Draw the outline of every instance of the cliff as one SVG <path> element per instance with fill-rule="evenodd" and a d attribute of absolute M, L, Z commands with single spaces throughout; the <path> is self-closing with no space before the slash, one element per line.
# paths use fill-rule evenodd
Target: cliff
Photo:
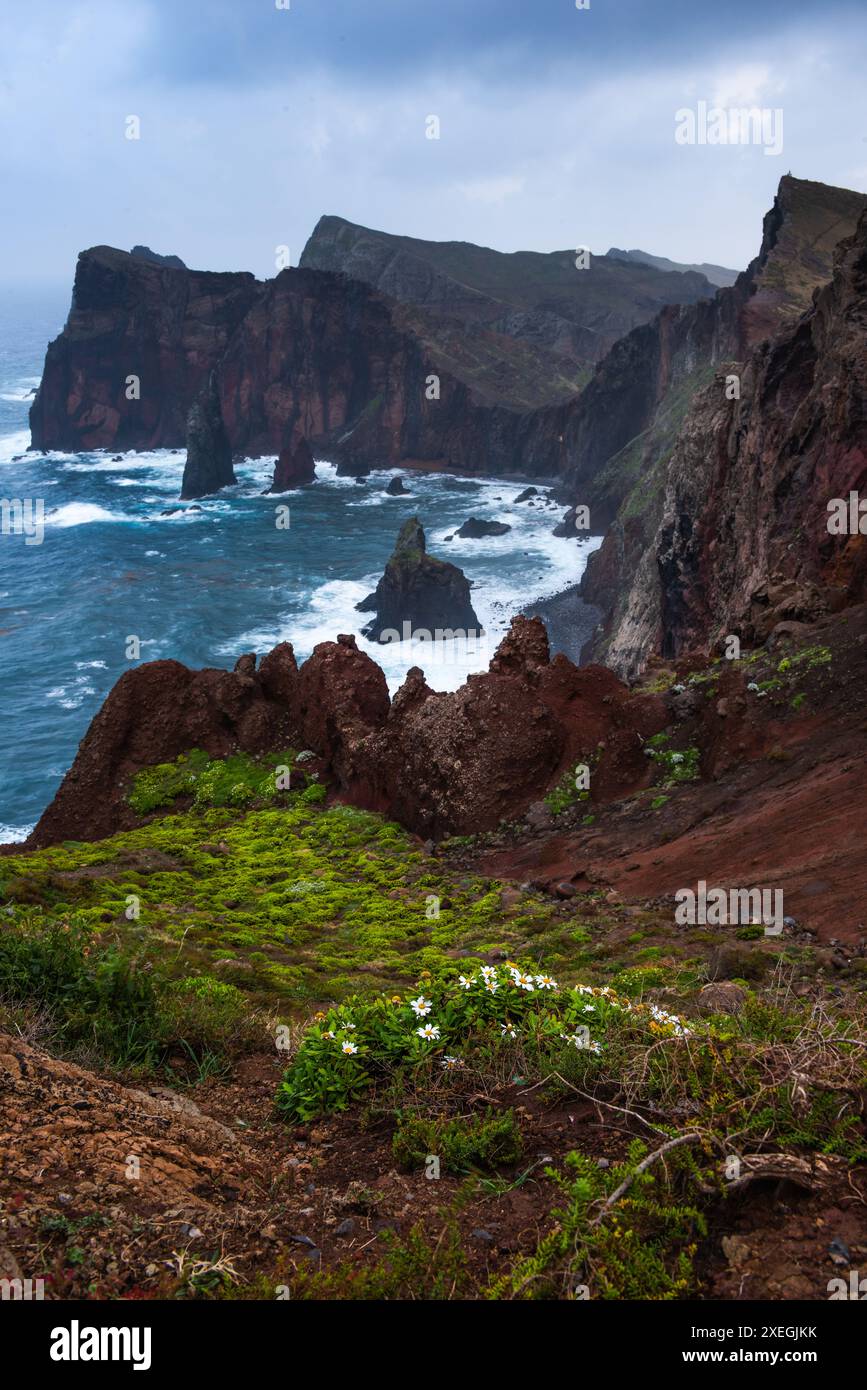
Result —
<path fill-rule="evenodd" d="M 865 195 L 786 177 L 781 182 L 774 206 L 765 217 L 761 252 L 730 289 L 721 289 L 713 301 L 683 309 L 671 309 L 617 343 L 569 414 L 564 429 L 568 462 L 563 496 L 590 505 L 593 530 L 608 529 L 602 548 L 591 556 L 582 583 L 582 595 L 608 614 L 604 631 L 592 646 L 595 657 L 617 662 L 617 670 L 634 672 L 634 659 L 612 649 L 611 634 L 640 570 L 647 579 L 646 554 L 661 521 L 669 460 L 686 423 L 692 402 L 720 373 L 741 376 L 740 366 L 765 339 L 793 326 L 811 305 L 813 294 L 832 277 L 836 245 L 853 232 L 867 203 Z"/>
<path fill-rule="evenodd" d="M 779 624 L 804 623 L 867 598 L 867 542 L 861 533 L 834 535 L 828 531 L 828 502 L 865 488 L 867 464 L 867 212 L 853 235 L 838 245 L 831 282 L 815 293 L 813 304 L 794 326 L 758 346 L 743 365 L 733 364 L 742 381 L 740 399 L 726 400 L 725 377 L 719 374 L 695 399 L 668 463 L 658 524 L 616 612 L 607 648 L 609 662 L 625 674 L 636 674 L 652 650 L 672 658 L 692 649 L 708 652 L 723 635 L 737 634 L 746 645 L 763 642 Z"/>
<path fill-rule="evenodd" d="M 713 292 L 702 275 L 677 275 L 597 257 L 589 271 L 576 270 L 573 253 L 504 255 L 483 248 L 391 238 L 328 217 L 321 221 L 302 258 L 302 265 L 262 284 L 245 274 L 216 275 L 187 270 L 180 261 L 137 247 L 131 255 L 101 246 L 80 254 L 71 311 L 63 332 L 48 348 L 42 382 L 31 412 L 32 448 L 77 451 L 99 448 L 176 447 L 184 442 L 187 417 L 213 370 L 217 371 L 221 411 L 232 454 L 295 451 L 299 437 L 349 471 L 362 471 L 376 461 L 418 463 L 478 472 L 556 474 L 560 466 L 561 408 L 574 399 L 588 378 L 593 364 L 622 333 L 677 299 L 690 303 Z"/>
<path fill-rule="evenodd" d="M 29 414 L 33 449 L 79 452 L 98 448 L 119 449 L 183 446 L 189 410 L 234 332 L 262 288 L 251 274 L 195 272 L 145 256 L 100 246 L 81 253 L 77 263 L 71 308 L 64 330 L 47 348 L 42 380 Z"/>
<path fill-rule="evenodd" d="M 571 372 L 576 381 L 583 370 L 601 358 L 619 337 L 649 319 L 667 303 L 692 303 L 712 296 L 713 288 L 703 275 L 692 270 L 671 275 L 647 263 L 628 264 L 615 257 L 592 255 L 591 269 L 577 270 L 575 251 L 505 253 L 463 242 L 434 242 L 372 230 L 332 215 L 319 221 L 301 256 L 300 266 L 341 273 L 371 285 L 398 302 L 424 309 L 432 333 L 439 334 L 439 320 L 459 321 L 466 332 L 477 326 L 541 352 L 557 375 Z"/>

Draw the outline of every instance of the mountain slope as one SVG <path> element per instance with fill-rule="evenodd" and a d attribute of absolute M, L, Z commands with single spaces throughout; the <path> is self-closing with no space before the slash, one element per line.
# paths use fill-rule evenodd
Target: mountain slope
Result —
<path fill-rule="evenodd" d="M 577 270 L 575 251 L 505 253 L 463 242 L 431 242 L 372 230 L 328 215 L 320 220 L 302 254 L 300 266 L 346 274 L 371 285 L 403 304 L 416 304 L 431 316 L 457 319 L 466 326 L 473 324 L 585 367 L 601 358 L 619 337 L 669 303 L 692 303 L 712 295 L 712 288 L 702 275 L 692 272 L 670 277 L 646 264 L 629 264 L 604 256 L 593 256 L 589 270 Z"/>
<path fill-rule="evenodd" d="M 659 257 L 638 249 L 625 250 L 613 247 L 607 252 L 607 257 L 628 262 L 635 262 L 648 265 L 664 271 L 685 273 L 690 272 L 704 275 L 712 285 L 718 288 L 732 286 L 740 272 L 710 263 L 681 263 L 673 261 L 666 257 Z"/>

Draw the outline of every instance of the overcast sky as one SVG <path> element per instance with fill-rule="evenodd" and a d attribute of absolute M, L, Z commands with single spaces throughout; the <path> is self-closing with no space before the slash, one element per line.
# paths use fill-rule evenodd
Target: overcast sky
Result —
<path fill-rule="evenodd" d="M 275 0 L 3 0 L 0 12 L 0 186 L 2 197 L 0 280 L 69 284 L 78 250 L 101 242 L 129 249 L 137 241 L 180 256 L 192 267 L 274 273 L 275 246 L 288 244 L 294 264 L 319 215 L 330 212 L 373 227 L 424 238 L 474 241 L 504 250 L 633 247 L 676 258 L 743 267 L 758 249 L 762 218 L 783 172 L 867 191 L 867 4 L 796 0 L 594 0 L 582 11 L 570 0 L 293 0 L 282 10 Z M 674 113 L 702 102 L 725 107 L 751 105 L 783 110 L 783 153 L 768 156 L 761 145 L 678 145 Z M 439 117 L 440 140 L 426 139 L 426 119 Z M 125 138 L 130 115 L 140 119 L 140 140 Z"/>

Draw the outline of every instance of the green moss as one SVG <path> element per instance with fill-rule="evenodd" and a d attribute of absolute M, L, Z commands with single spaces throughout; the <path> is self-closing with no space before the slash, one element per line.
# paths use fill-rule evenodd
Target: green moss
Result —
<path fill-rule="evenodd" d="M 278 785 L 278 781 L 291 783 L 291 771 L 296 755 L 292 749 L 258 760 L 242 753 L 222 760 L 212 759 L 200 750 L 194 750 L 188 755 L 180 755 L 175 762 L 152 766 L 137 773 L 128 797 L 129 804 L 137 814 L 144 815 L 169 806 L 181 797 L 191 796 L 197 808 L 270 804 L 284 799 L 289 789 Z M 307 791 L 319 791 L 324 798 L 325 792 L 313 784 Z"/>
<path fill-rule="evenodd" d="M 4 859 L 0 865 L 0 896 L 15 907 L 35 906 L 52 918 L 74 913 L 95 933 L 113 931 L 129 945 L 147 940 L 149 948 L 184 965 L 187 974 L 210 973 L 218 961 L 230 961 L 228 976 L 259 1001 L 274 999 L 301 1010 L 312 1001 L 333 1001 L 362 986 L 374 990 L 413 981 L 423 969 L 439 969 L 448 950 L 508 950 L 531 934 L 540 958 L 555 969 L 566 950 L 550 902 L 530 900 L 504 912 L 498 882 L 463 874 L 458 882 L 440 864 L 421 853 L 414 838 L 379 816 L 343 806 L 326 808 L 311 803 L 323 790 L 314 784 L 301 793 L 287 793 L 281 809 L 245 810 L 230 806 L 165 816 L 137 829 L 94 844 L 62 846 Z"/>

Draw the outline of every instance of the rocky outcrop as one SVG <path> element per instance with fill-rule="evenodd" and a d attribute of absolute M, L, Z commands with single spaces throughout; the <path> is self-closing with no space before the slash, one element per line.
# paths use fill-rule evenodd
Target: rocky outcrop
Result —
<path fill-rule="evenodd" d="M 315 481 L 315 464 L 313 454 L 306 439 L 296 434 L 288 445 L 282 449 L 276 463 L 273 481 L 269 491 L 273 493 L 279 493 L 299 488 Z"/>
<path fill-rule="evenodd" d="M 179 755 L 197 747 L 218 758 L 239 750 L 258 754 L 287 747 L 300 738 L 297 670 L 291 646 L 283 643 L 267 657 L 257 677 L 254 658 L 242 657 L 233 673 L 212 668 L 194 672 L 176 661 L 161 660 L 132 669 L 120 678 L 91 724 L 71 768 L 30 839 L 35 846 L 71 838 L 100 838 L 134 822 L 119 788 L 141 767 L 175 759 Z"/>
<path fill-rule="evenodd" d="M 473 517 L 463 523 L 456 533 L 457 537 L 474 539 L 504 535 L 512 529 L 509 524 L 484 520 Z"/>
<path fill-rule="evenodd" d="M 740 399 L 728 400 L 722 375 L 697 396 L 670 459 L 657 530 L 640 554 L 634 580 L 616 612 L 608 645 L 609 660 L 626 675 L 637 673 L 652 650 L 673 658 L 690 649 L 707 650 L 723 636 L 733 634 L 749 645 L 764 641 L 779 624 L 806 622 L 867 598 L 867 537 L 849 529 L 838 535 L 829 531 L 829 501 L 847 499 L 867 486 L 867 213 L 863 214 L 855 234 L 838 245 L 832 281 L 816 293 L 812 307 L 793 328 L 760 345 L 740 368 Z"/>
<path fill-rule="evenodd" d="M 131 248 L 130 255 L 134 258 L 148 261 L 153 264 L 186 271 L 186 266 L 182 259 L 174 255 L 165 255 L 156 253 L 149 247 L 142 245 L 137 245 Z"/>
<path fill-rule="evenodd" d="M 62 333 L 48 347 L 41 383 L 29 415 L 33 448 L 77 452 L 99 449 L 144 449 L 184 445 L 188 412 L 232 335 L 260 292 L 260 285 L 250 273 L 222 274 L 191 271 L 101 246 L 82 252 L 78 259 L 70 313 Z"/>
<path fill-rule="evenodd" d="M 399 475 L 390 480 L 384 491 L 391 496 L 399 496 L 408 495 L 408 489 L 405 487 L 403 478 Z"/>
<path fill-rule="evenodd" d="M 454 694 L 433 693 L 416 667 L 390 703 L 383 671 L 347 635 L 318 646 L 299 671 L 288 643 L 276 648 L 258 666 L 253 655 L 242 657 L 233 672 L 191 671 L 177 662 L 161 661 L 139 667 L 122 676 L 92 723 L 71 768 L 28 843 L 37 847 L 73 838 L 97 839 L 135 823 L 126 796 L 134 773 L 197 746 L 220 758 L 240 749 L 253 753 L 277 752 L 293 744 L 316 752 L 337 791 L 356 804 L 389 813 L 420 834 L 439 835 L 487 829 L 518 813 L 542 794 L 581 758 L 593 765 L 592 796 L 606 800 L 646 784 L 650 774 L 642 740 L 664 727 L 668 717 L 661 696 L 635 696 L 610 672 L 598 667 L 577 668 L 562 655 L 550 660 L 545 630 L 539 619 L 516 618 L 485 674 L 473 676 Z"/>
<path fill-rule="evenodd" d="M 358 611 L 375 613 L 375 618 L 364 630 L 364 635 L 375 641 L 389 640 L 388 633 L 398 633 L 391 640 L 401 640 L 407 623 L 411 632 L 422 630 L 432 634 L 458 631 L 479 633 L 483 630 L 470 602 L 470 584 L 458 567 L 427 554 L 424 531 L 417 517 L 404 522 L 382 578 L 373 593 L 357 605 Z"/>
<path fill-rule="evenodd" d="M 187 453 L 180 496 L 182 501 L 210 495 L 236 482 L 232 461 L 232 453 L 222 416 L 215 372 L 211 371 L 206 382 L 190 411 L 187 426 Z"/>

